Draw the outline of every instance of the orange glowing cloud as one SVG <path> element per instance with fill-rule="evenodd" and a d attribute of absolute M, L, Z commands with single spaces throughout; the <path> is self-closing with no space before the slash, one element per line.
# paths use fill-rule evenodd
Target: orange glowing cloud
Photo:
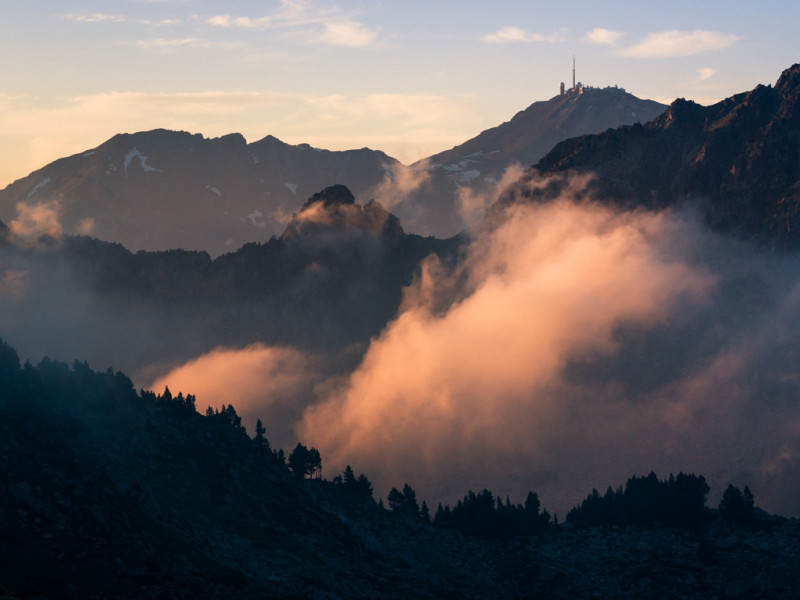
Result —
<path fill-rule="evenodd" d="M 386 173 L 383 179 L 370 194 L 379 202 L 389 210 L 406 200 L 410 195 L 419 190 L 430 181 L 430 171 L 425 163 L 411 166 L 395 163 L 391 168 L 385 167 Z"/>
<path fill-rule="evenodd" d="M 52 201 L 41 204 L 35 204 L 17 203 L 17 217 L 7 225 L 14 236 L 26 243 L 32 243 L 44 236 L 55 238 L 61 237 L 62 227 L 59 220 L 60 206 L 59 201 Z"/>
<path fill-rule="evenodd" d="M 300 438 L 314 444 L 333 465 L 354 464 L 374 476 L 379 487 L 401 484 L 404 479 L 424 483 L 427 490 L 463 492 L 465 483 L 455 467 L 468 465 L 483 487 L 501 479 L 490 472 L 516 460 L 532 471 L 547 460 L 548 446 L 558 442 L 559 430 L 587 426 L 583 420 L 569 425 L 575 411 L 612 421 L 618 409 L 607 403 L 601 412 L 558 395 L 564 388 L 563 371 L 570 361 L 614 353 L 617 347 L 615 332 L 621 325 L 649 327 L 667 319 L 679 298 L 697 302 L 715 285 L 712 275 L 670 257 L 667 241 L 673 226 L 669 215 L 618 213 L 604 207 L 561 201 L 546 206 L 513 208 L 504 223 L 472 244 L 463 274 L 444 275 L 433 260 L 426 264 L 416 284 L 408 290 L 402 312 L 371 345 L 361 365 L 338 391 L 306 411 L 298 430 Z M 459 288 L 455 280 L 467 281 Z"/>
<path fill-rule="evenodd" d="M 513 164 L 506 168 L 501 179 L 490 193 L 478 193 L 468 186 L 458 187 L 457 192 L 457 209 L 467 227 L 473 225 L 485 215 L 487 209 L 501 197 L 511 185 L 515 184 L 526 171 L 520 164 Z"/>
<path fill-rule="evenodd" d="M 173 393 L 195 394 L 199 411 L 209 406 L 218 408 L 223 404 L 233 404 L 251 432 L 257 418 L 261 418 L 268 430 L 268 435 L 274 431 L 270 426 L 272 422 L 282 422 L 292 417 L 297 406 L 303 406 L 318 378 L 313 362 L 309 357 L 294 349 L 254 344 L 242 349 L 218 348 L 186 363 L 155 379 L 150 387 L 158 393 L 168 386 Z M 290 443 L 291 438 L 271 439 L 280 444 Z"/>

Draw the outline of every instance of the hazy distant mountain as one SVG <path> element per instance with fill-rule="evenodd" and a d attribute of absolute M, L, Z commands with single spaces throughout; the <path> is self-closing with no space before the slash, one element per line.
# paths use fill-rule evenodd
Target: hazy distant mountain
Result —
<path fill-rule="evenodd" d="M 173 248 L 206 250 L 214 255 L 233 250 L 250 241 L 263 241 L 281 233 L 294 211 L 314 192 L 337 183 L 348 185 L 359 198 L 375 187 L 396 161 L 382 152 L 366 149 L 337 152 L 316 149 L 306 145 L 290 146 L 271 136 L 250 144 L 238 133 L 211 140 L 184 132 L 158 130 L 116 136 L 92 150 L 56 161 L 0 190 L 0 220 L 9 223 L 16 217 L 19 203 L 53 209 L 66 234 L 80 233 L 123 244 L 129 249 L 163 250 Z"/>
<path fill-rule="evenodd" d="M 557 185 L 532 191 L 526 182 L 543 174 L 586 172 L 595 174 L 588 191 L 595 196 L 625 207 L 665 208 L 690 199 L 702 203 L 708 224 L 719 230 L 729 231 L 783 245 L 800 246 L 800 63 L 784 71 L 774 87 L 760 85 L 751 91 L 739 94 L 707 107 L 681 99 L 674 101 L 666 112 L 649 124 L 632 126 L 564 141 L 540 161 L 515 191 L 503 199 L 501 206 L 518 196 L 548 199 L 561 190 Z"/>
<path fill-rule="evenodd" d="M 464 228 L 470 218 L 482 216 L 486 201 L 490 200 L 506 169 L 515 164 L 527 168 L 541 158 L 558 143 L 566 139 L 631 124 L 651 121 L 666 109 L 666 105 L 650 100 L 642 100 L 617 87 L 596 88 L 579 87 L 545 101 L 536 102 L 507 122 L 488 130 L 452 149 L 432 156 L 412 166 L 417 172 L 430 174 L 430 180 L 406 201 L 392 208 L 410 231 L 441 236 L 452 235 Z M 484 197 L 484 201 L 470 202 L 468 197 L 459 200 L 459 192 Z"/>
<path fill-rule="evenodd" d="M 161 130 L 117 135 L 95 149 L 56 161 L 0 190 L 0 222 L 10 223 L 19 216 L 19 205 L 44 208 L 67 234 L 84 234 L 120 244 L 135 251 L 179 248 L 208 251 L 212 256 L 231 251 L 250 241 L 263 241 L 280 234 L 305 197 L 333 184 L 345 184 L 362 203 L 382 194 L 379 184 L 389 184 L 393 195 L 381 200 L 402 219 L 407 231 L 449 238 L 481 216 L 506 168 L 512 164 L 531 165 L 562 139 L 654 118 L 665 107 L 652 101 L 638 99 L 618 88 L 583 88 L 530 106 L 510 120 L 448 151 L 433 156 L 405 170 L 419 186 L 406 198 L 409 189 L 399 176 L 404 167 L 383 152 L 366 149 L 336 152 L 286 144 L 271 136 L 248 145 L 239 133 L 209 140 L 198 134 Z M 464 205 L 458 196 L 467 189 L 481 199 Z"/>

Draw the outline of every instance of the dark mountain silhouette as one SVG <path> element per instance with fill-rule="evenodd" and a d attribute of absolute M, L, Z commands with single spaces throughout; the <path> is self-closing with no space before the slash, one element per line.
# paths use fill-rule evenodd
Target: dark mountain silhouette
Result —
<path fill-rule="evenodd" d="M 739 94 L 707 107 L 681 99 L 674 101 L 666 112 L 649 124 L 622 127 L 599 134 L 563 141 L 538 163 L 521 184 L 500 202 L 500 207 L 519 197 L 544 199 L 559 194 L 567 182 L 554 180 L 549 186 L 538 186 L 534 192 L 525 184 L 532 179 L 568 173 L 593 173 L 595 178 L 588 186 L 589 195 L 628 208 L 660 209 L 690 200 L 703 204 L 707 222 L 716 229 L 793 247 L 800 245 L 800 65 L 794 65 L 783 73 L 774 87 L 760 85 L 750 92 Z"/>
<path fill-rule="evenodd" d="M 292 213 L 314 192 L 339 182 L 349 186 L 360 198 L 377 185 L 397 161 L 383 153 L 367 149 L 333 152 L 304 145 L 290 146 L 271 136 L 249 144 L 238 133 L 211 140 L 184 132 L 158 130 L 116 136 L 92 150 L 56 161 L 0 190 L 0 220 L 9 223 L 15 216 L 18 203 L 39 204 L 58 203 L 57 211 L 66 234 L 82 233 L 121 244 L 133 250 L 165 250 L 175 248 L 205 250 L 214 255 L 236 249 L 246 242 L 267 240 L 272 235 L 280 234 Z"/>
<path fill-rule="evenodd" d="M 6 598 L 433 598 L 761 598 L 792 598 L 799 592 L 796 568 L 800 555 L 798 523 L 752 510 L 744 522 L 704 507 L 705 487 L 686 496 L 682 482 L 705 484 L 691 475 L 660 483 L 654 475 L 629 480 L 626 491 L 598 498 L 596 490 L 572 515 L 585 521 L 576 527 L 551 527 L 533 491 L 522 506 L 500 501 L 488 491 L 467 494 L 454 509 L 440 507 L 433 525 L 408 484 L 389 493 L 390 512 L 375 502 L 366 475 L 357 477 L 351 468 L 329 480 L 313 475 L 311 480 L 290 470 L 282 450 L 271 448 L 260 421 L 254 437 L 247 434 L 232 403 L 199 415 L 192 394 L 137 391 L 123 372 L 94 372 L 87 363 L 75 361 L 72 366 L 48 360 L 22 366 L 15 350 L 0 340 L 0 551 L 0 593 Z M 641 500 L 651 498 L 660 510 L 703 511 L 703 527 L 685 530 L 654 522 L 624 528 L 591 526 L 592 519 L 605 523 L 617 499 L 631 501 L 620 514 L 634 516 Z M 315 453 L 299 443 L 294 452 Z"/>
<path fill-rule="evenodd" d="M 26 292 L 30 301 L 10 306 L 0 320 L 7 338 L 27 354 L 73 355 L 80 338 L 84 356 L 93 361 L 108 360 L 132 373 L 154 359 L 184 360 L 220 345 L 243 346 L 252 343 L 287 345 L 306 351 L 333 353 L 349 348 L 362 348 L 396 314 L 403 293 L 426 256 L 433 254 L 446 262 L 455 257 L 462 242 L 457 238 L 442 240 L 405 234 L 398 220 L 376 202 L 357 204 L 348 188 L 337 184 L 314 195 L 291 218 L 283 234 L 264 243 L 248 243 L 236 251 L 212 259 L 207 252 L 179 250 L 134 253 L 120 245 L 82 236 L 69 236 L 44 247 L 8 245 L 0 256 L 0 278 L 4 268 L 31 273 Z M 59 326 L 38 328 L 44 313 Z M 80 336 L 64 335 L 65 324 L 76 327 Z"/>
<path fill-rule="evenodd" d="M 569 138 L 602 131 L 620 126 L 651 121 L 666 109 L 666 105 L 650 100 L 640 99 L 617 87 L 595 88 L 582 86 L 545 101 L 536 102 L 516 115 L 509 121 L 485 131 L 460 145 L 416 163 L 412 168 L 430 174 L 430 181 L 403 203 L 392 208 L 407 226 L 416 232 L 441 236 L 453 235 L 466 226 L 463 208 L 459 206 L 458 190 L 478 195 L 491 196 L 507 168 L 516 164 L 526 168 L 535 163 L 558 143 Z"/>

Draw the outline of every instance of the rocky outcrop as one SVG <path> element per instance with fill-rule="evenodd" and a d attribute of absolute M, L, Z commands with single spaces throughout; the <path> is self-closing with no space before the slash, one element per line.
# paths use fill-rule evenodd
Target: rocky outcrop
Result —
<path fill-rule="evenodd" d="M 327 188 L 313 195 L 306 201 L 298 212 L 294 214 L 282 236 L 283 240 L 309 238 L 317 238 L 324 233 L 328 235 L 343 234 L 351 237 L 357 233 L 369 234 L 380 239 L 399 239 L 404 233 L 398 218 L 385 210 L 381 204 L 372 199 L 363 206 L 356 203 L 353 195 L 347 187 L 342 185 L 336 185 Z"/>

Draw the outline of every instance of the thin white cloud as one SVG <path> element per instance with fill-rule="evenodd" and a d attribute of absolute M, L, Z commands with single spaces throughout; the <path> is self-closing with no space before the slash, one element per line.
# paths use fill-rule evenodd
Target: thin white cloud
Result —
<path fill-rule="evenodd" d="M 144 19 L 137 22 L 145 25 L 149 25 L 161 27 L 181 24 L 182 21 L 180 19 L 176 19 L 165 19 L 158 21 L 153 21 Z"/>
<path fill-rule="evenodd" d="M 594 28 L 586 33 L 585 40 L 590 43 L 602 45 L 615 45 L 621 37 L 625 35 L 624 32 L 617 31 L 600 28 Z"/>
<path fill-rule="evenodd" d="M 621 51 L 622 55 L 635 58 L 660 58 L 683 57 L 710 51 L 723 49 L 729 47 L 741 38 L 737 35 L 705 30 L 684 31 L 680 30 L 667 31 L 649 34 L 643 41 Z"/>
<path fill-rule="evenodd" d="M 320 36 L 319 41 L 325 44 L 331 45 L 351 47 L 364 47 L 372 45 L 376 41 L 378 34 L 378 30 L 371 30 L 362 24 L 354 21 L 338 21 L 325 24 L 325 32 Z"/>
<path fill-rule="evenodd" d="M 195 37 L 186 37 L 184 38 L 158 38 L 133 42 L 134 45 L 151 50 L 167 50 L 184 47 L 191 47 L 231 49 L 241 48 L 245 45 L 240 42 L 222 42 L 206 40 Z"/>
<path fill-rule="evenodd" d="M 330 20 L 342 20 L 348 18 L 337 8 L 322 8 L 314 6 L 308 2 L 295 2 L 282 0 L 280 8 L 268 14 L 258 17 L 243 16 L 235 17 L 229 14 L 216 15 L 204 20 L 207 24 L 225 28 L 267 29 L 280 27 L 288 28 L 318 23 L 324 23 Z"/>
<path fill-rule="evenodd" d="M 149 40 L 136 41 L 136 45 L 148 48 L 171 48 L 185 46 L 195 46 L 200 40 L 195 37 L 188 37 L 186 38 L 168 39 L 160 38 Z"/>
<path fill-rule="evenodd" d="M 225 28 L 237 27 L 251 29 L 266 29 L 276 25 L 275 19 L 271 17 L 267 16 L 259 18 L 241 17 L 233 17 L 230 15 L 227 14 L 223 15 L 217 15 L 206 20 L 207 24 Z"/>
<path fill-rule="evenodd" d="M 697 82 L 698 83 L 705 81 L 711 77 L 716 73 L 716 69 L 705 67 L 707 68 L 702 68 L 698 69 L 698 73 Z"/>
<path fill-rule="evenodd" d="M 64 19 L 82 23 L 113 23 L 134 22 L 142 25 L 161 26 L 167 26 L 180 24 L 182 20 L 173 18 L 157 21 L 139 18 L 134 19 L 124 15 L 117 14 L 95 13 L 83 14 L 70 13 L 62 15 Z"/>
<path fill-rule="evenodd" d="M 485 35 L 482 40 L 489 43 L 530 43 L 543 42 L 550 43 L 561 42 L 565 40 L 563 29 L 549 34 L 532 33 L 515 26 L 510 26 L 501 29 L 494 33 Z"/>
<path fill-rule="evenodd" d="M 89 14 L 66 14 L 62 16 L 66 19 L 81 22 L 91 23 L 108 22 L 122 22 L 126 21 L 126 17 L 122 15 L 116 15 L 100 13 L 91 13 Z"/>
<path fill-rule="evenodd" d="M 314 6 L 308 2 L 298 2 L 283 0 L 280 8 L 272 13 L 259 17 L 240 16 L 236 17 L 229 14 L 221 14 L 205 19 L 206 24 L 223 28 L 236 28 L 258 30 L 282 29 L 293 31 L 300 41 L 348 47 L 365 47 L 374 45 L 378 38 L 379 31 L 354 20 L 337 8 L 322 8 Z"/>

